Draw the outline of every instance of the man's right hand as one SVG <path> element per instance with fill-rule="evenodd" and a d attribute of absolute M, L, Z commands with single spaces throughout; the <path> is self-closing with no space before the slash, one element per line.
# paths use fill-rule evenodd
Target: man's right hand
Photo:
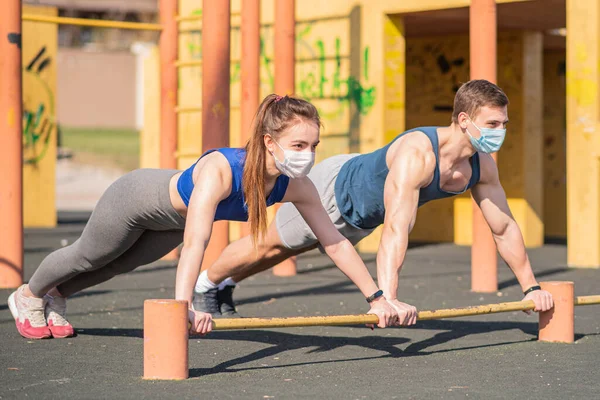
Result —
<path fill-rule="evenodd" d="M 188 318 L 191 325 L 189 329 L 190 333 L 205 335 L 212 331 L 212 315 L 208 313 L 201 312 L 188 309 Z"/>
<path fill-rule="evenodd" d="M 367 314 L 376 314 L 379 318 L 378 327 L 383 328 L 390 326 L 398 325 L 398 313 L 394 307 L 389 304 L 383 296 L 370 303 L 371 304 L 371 308 Z M 374 325 L 366 325 L 373 329 Z"/>
<path fill-rule="evenodd" d="M 417 309 L 413 306 L 406 303 L 401 302 L 396 299 L 387 300 L 387 302 L 397 311 L 399 319 L 398 320 L 398 325 L 407 326 L 416 324 L 417 318 Z"/>

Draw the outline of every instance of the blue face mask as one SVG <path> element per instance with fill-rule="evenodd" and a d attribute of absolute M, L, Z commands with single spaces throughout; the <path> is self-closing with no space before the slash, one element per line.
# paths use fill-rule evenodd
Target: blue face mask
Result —
<path fill-rule="evenodd" d="M 470 133 L 467 128 L 467 132 L 469 135 L 470 141 L 475 150 L 485 153 L 493 153 L 499 151 L 504 141 L 506 133 L 506 129 L 480 128 L 471 120 L 471 123 L 478 129 L 480 133 L 480 137 L 476 139 Z"/>

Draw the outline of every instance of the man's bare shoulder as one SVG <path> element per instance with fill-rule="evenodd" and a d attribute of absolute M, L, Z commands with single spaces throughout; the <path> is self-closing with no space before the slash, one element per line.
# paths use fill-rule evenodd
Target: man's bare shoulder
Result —
<path fill-rule="evenodd" d="M 398 139 L 388 153 L 386 161 L 391 172 L 390 177 L 401 181 L 410 180 L 419 187 L 425 186 L 430 182 L 433 177 L 434 171 L 436 164 L 436 159 L 431 142 L 425 134 L 419 131 L 414 131 Z"/>
<path fill-rule="evenodd" d="M 413 131 L 397 139 L 391 146 L 387 156 L 387 163 L 389 168 L 391 169 L 393 165 L 405 164 L 413 159 L 416 161 L 422 162 L 424 168 L 429 169 L 432 163 L 434 168 L 435 164 L 435 159 L 436 159 L 431 142 L 427 136 L 421 131 Z"/>
<path fill-rule="evenodd" d="M 398 149 L 416 150 L 421 152 L 424 154 L 428 152 L 433 152 L 433 148 L 431 142 L 425 133 L 417 130 L 406 134 L 396 140 L 392 145 L 392 147 L 396 147 Z"/>

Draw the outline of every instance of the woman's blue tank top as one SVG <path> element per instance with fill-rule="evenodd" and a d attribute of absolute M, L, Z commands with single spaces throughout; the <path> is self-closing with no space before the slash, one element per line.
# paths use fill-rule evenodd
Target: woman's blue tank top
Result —
<path fill-rule="evenodd" d="M 180 176 L 177 183 L 177 189 L 186 206 L 188 206 L 194 186 L 193 177 L 193 170 L 198 161 L 206 155 L 216 151 L 224 155 L 230 164 L 232 175 L 232 189 L 230 195 L 219 203 L 216 210 L 214 221 L 224 220 L 237 221 L 248 221 L 247 207 L 245 202 L 243 193 L 242 180 L 246 151 L 239 148 L 220 148 L 206 151 L 195 164 L 184 171 Z M 285 194 L 290 178 L 284 175 L 279 175 L 273 188 L 266 201 L 268 207 L 282 200 Z"/>
<path fill-rule="evenodd" d="M 386 162 L 386 155 L 389 148 L 397 139 L 406 134 L 416 131 L 422 132 L 430 139 L 436 159 L 436 165 L 433 179 L 429 185 L 420 189 L 418 207 L 422 206 L 429 201 L 458 195 L 473 187 L 479 181 L 480 175 L 479 153 L 475 153 L 470 159 L 472 170 L 471 179 L 463 191 L 456 193 L 443 191 L 440 186 L 439 159 L 439 143 L 437 133 L 438 127 L 419 127 L 402 133 L 386 146 L 371 153 L 357 156 L 346 162 L 341 168 L 335 183 L 335 194 L 339 209 L 344 219 L 351 225 L 361 229 L 372 229 L 382 224 L 385 216 L 384 197 L 384 185 L 389 171 Z"/>

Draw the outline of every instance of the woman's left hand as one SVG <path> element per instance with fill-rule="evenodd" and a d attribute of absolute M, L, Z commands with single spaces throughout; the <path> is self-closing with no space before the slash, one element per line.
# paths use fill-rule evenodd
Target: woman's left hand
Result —
<path fill-rule="evenodd" d="M 190 332 L 196 334 L 205 335 L 212 331 L 212 315 L 208 313 L 200 312 L 189 309 L 188 312 L 188 316 L 190 323 Z"/>

